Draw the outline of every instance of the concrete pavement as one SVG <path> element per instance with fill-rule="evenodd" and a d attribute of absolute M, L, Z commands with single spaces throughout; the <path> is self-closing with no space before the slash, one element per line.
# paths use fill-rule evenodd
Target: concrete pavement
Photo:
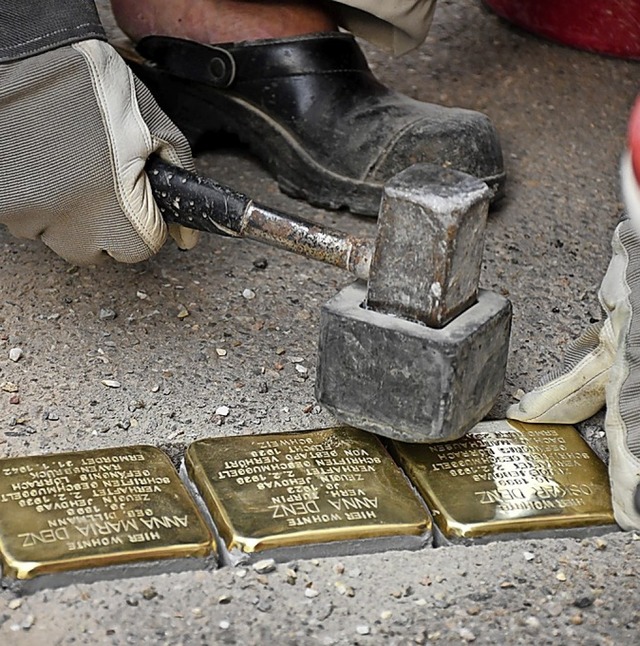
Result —
<path fill-rule="evenodd" d="M 15 240 L 4 230 L 0 231 L 0 381 L 19 383 L 19 404 L 0 392 L 0 453 L 3 457 L 141 443 L 154 444 L 178 456 L 192 440 L 213 435 L 278 432 L 331 426 L 335 421 L 314 402 L 313 389 L 319 306 L 350 280 L 343 272 L 249 242 L 205 236 L 194 251 L 182 254 L 170 245 L 150 261 L 133 267 L 113 264 L 95 269 L 71 268 L 38 243 Z M 0 591 L 0 644 L 246 643 L 318 644 L 497 643 L 627 644 L 639 639 L 638 578 L 640 544 L 636 535 L 617 533 L 596 540 L 549 539 L 352 557 L 297 561 L 295 584 L 282 565 L 268 575 L 231 568 L 71 586 L 16 599 L 9 591 Z M 486 111 L 500 131 L 509 176 L 506 199 L 490 216 L 481 285 L 509 296 L 515 309 L 507 381 L 491 417 L 500 418 L 517 390 L 530 388 L 543 373 L 559 364 L 564 345 L 600 315 L 595 293 L 608 263 L 610 237 L 621 210 L 617 177 L 628 113 L 638 88 L 638 64 L 571 50 L 514 30 L 470 0 L 440 2 L 427 44 L 398 60 L 367 46 L 371 66 L 383 81 L 416 98 Z M 224 148 L 198 158 L 199 169 L 276 207 L 362 234 L 373 234 L 376 222 L 342 213 L 325 213 L 283 196 L 269 176 L 244 154 Z M 601 414 L 581 427 L 586 436 L 604 456 Z M 9 361 L 9 348 L 20 346 L 25 354 L 18 362 Z M 121 388 L 105 388 L 103 379 L 117 379 Z M 221 405 L 230 408 L 227 416 L 215 414 Z M 309 584 L 319 595 L 305 596 Z"/>

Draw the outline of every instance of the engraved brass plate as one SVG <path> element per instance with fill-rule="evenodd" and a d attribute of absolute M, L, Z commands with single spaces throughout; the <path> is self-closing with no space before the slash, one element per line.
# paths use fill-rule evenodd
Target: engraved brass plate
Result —
<path fill-rule="evenodd" d="M 188 449 L 185 462 L 188 475 L 204 499 L 227 549 L 249 554 L 269 549 L 317 543 L 394 536 L 422 536 L 431 530 L 428 514 L 401 471 L 375 436 L 351 428 L 341 427 L 303 432 L 229 438 L 212 438 L 195 442 Z"/>
<path fill-rule="evenodd" d="M 207 556 L 213 549 L 213 536 L 167 456 L 158 449 L 148 446 L 128 447 L 30 457 L 0 459 L 0 553 L 4 575 L 22 579 L 71 570 L 119 564 L 140 560 Z"/>
<path fill-rule="evenodd" d="M 572 528 L 599 525 L 610 525 L 614 523 L 607 468 L 572 426 L 522 423 L 502 420 L 478 424 L 462 439 L 447 443 L 428 445 L 415 445 L 393 442 L 393 451 L 432 512 L 434 523 L 447 540 L 472 539 L 497 534 Z"/>

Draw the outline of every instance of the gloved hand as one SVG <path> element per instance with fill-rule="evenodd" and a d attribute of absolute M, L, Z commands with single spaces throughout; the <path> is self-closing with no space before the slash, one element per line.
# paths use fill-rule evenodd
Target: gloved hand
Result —
<path fill-rule="evenodd" d="M 188 143 L 112 47 L 101 40 L 87 40 L 0 65 L 0 219 L 16 237 L 39 238 L 59 255 L 76 265 L 96 263 L 107 254 L 122 262 L 139 262 L 157 253 L 166 240 L 167 228 L 153 199 L 144 167 L 150 154 L 156 152 L 170 163 L 191 168 L 192 158 Z M 196 232 L 172 226 L 172 234 L 182 248 L 191 248 L 196 242 Z"/>
<path fill-rule="evenodd" d="M 563 367 L 507 410 L 507 417 L 526 422 L 575 423 L 588 418 L 606 404 L 605 428 L 610 457 L 609 468 L 615 519 L 623 529 L 640 529 L 640 101 L 637 101 L 631 117 L 629 131 L 629 150 L 622 161 L 622 189 L 629 219 L 623 221 L 616 227 L 612 241 L 613 255 L 599 292 L 599 298 L 606 315 L 605 321 L 588 329 L 567 351 Z"/>

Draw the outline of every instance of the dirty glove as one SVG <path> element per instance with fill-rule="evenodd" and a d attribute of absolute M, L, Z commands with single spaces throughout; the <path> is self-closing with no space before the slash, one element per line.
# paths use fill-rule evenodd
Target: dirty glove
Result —
<path fill-rule="evenodd" d="M 563 368 L 507 410 L 507 417 L 527 422 L 574 423 L 589 418 L 606 403 L 605 429 L 610 456 L 609 467 L 614 512 L 617 523 L 625 530 L 640 530 L 640 184 L 640 100 L 635 107 L 630 121 L 629 150 L 622 163 L 622 180 L 623 194 L 629 218 L 616 226 L 612 242 L 613 256 L 598 295 L 606 314 L 605 322 L 589 329 L 568 349 Z"/>
<path fill-rule="evenodd" d="M 587 328 L 580 337 L 566 348 L 563 364 L 559 369 L 547 375 L 534 390 L 524 395 L 519 402 L 508 409 L 507 418 L 530 422 L 570 424 L 585 420 L 599 411 L 605 404 L 607 386 L 617 350 L 620 345 L 624 329 L 628 322 L 626 314 L 620 304 L 626 297 L 628 291 L 623 281 L 627 260 L 625 251 L 620 242 L 620 232 L 629 228 L 629 221 L 624 221 L 616 227 L 612 242 L 612 258 L 598 293 L 599 300 L 605 315 L 604 320 Z"/>
<path fill-rule="evenodd" d="M 155 152 L 171 163 L 188 167 L 192 165 L 190 149 L 183 136 L 159 108 L 146 88 L 132 74 L 125 63 L 111 46 L 101 40 L 87 39 L 0 65 L 0 219 L 15 236 L 41 240 L 62 257 L 75 264 L 96 263 L 107 254 L 121 262 L 136 262 L 149 258 L 161 248 L 167 236 L 167 228 L 152 197 L 150 184 L 144 170 L 149 155 Z M 181 247 L 188 248 L 195 244 L 196 232 L 176 227 L 171 231 Z"/>

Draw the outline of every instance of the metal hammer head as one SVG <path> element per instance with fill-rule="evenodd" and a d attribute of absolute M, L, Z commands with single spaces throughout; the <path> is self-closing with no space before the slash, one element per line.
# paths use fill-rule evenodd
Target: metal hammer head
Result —
<path fill-rule="evenodd" d="M 378 230 L 368 283 L 367 307 L 381 313 L 391 314 L 410 321 L 419 321 L 431 327 L 442 327 L 476 301 L 480 274 L 490 191 L 486 184 L 464 173 L 427 164 L 417 164 L 403 171 L 385 185 L 378 222 Z"/>
<path fill-rule="evenodd" d="M 341 291 L 322 308 L 315 397 L 345 423 L 405 442 L 441 442 L 459 438 L 489 412 L 502 388 L 507 361 L 511 311 L 510 303 L 500 295 L 478 289 L 489 196 L 487 185 L 463 173 L 419 164 L 402 172 L 385 187 L 368 287 L 359 281 Z"/>

